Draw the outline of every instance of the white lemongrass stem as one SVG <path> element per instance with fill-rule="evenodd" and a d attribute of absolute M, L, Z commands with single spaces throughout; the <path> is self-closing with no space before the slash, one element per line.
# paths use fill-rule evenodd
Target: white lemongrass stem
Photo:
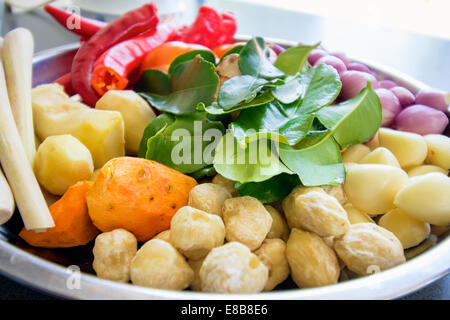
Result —
<path fill-rule="evenodd" d="M 49 228 L 54 227 L 54 222 L 48 209 L 47 205 L 32 168 L 29 162 L 18 131 L 15 122 L 10 105 L 3 68 L 3 64 L 0 61 L 0 161 L 16 201 L 17 206 L 19 210 L 26 229 L 38 232 L 42 232 Z"/>
<path fill-rule="evenodd" d="M 9 100 L 16 124 L 18 130 L 29 161 L 32 165 L 36 151 L 35 138 L 33 121 L 31 93 L 32 85 L 32 60 L 34 48 L 33 36 L 29 30 L 24 28 L 16 28 L 5 35 L 3 43 L 2 53 L 2 57 L 6 80 Z"/>
<path fill-rule="evenodd" d="M 6 179 L 3 174 L 1 170 L 0 171 L 0 225 L 1 225 L 7 222 L 12 216 L 14 212 L 15 208 L 15 204 L 12 192 Z"/>

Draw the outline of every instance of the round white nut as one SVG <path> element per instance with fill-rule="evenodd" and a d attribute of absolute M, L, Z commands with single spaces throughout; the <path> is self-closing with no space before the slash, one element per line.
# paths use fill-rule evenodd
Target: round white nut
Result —
<path fill-rule="evenodd" d="M 323 286 L 337 283 L 339 277 L 340 271 L 338 260 L 334 251 L 318 236 L 314 233 L 293 228 L 287 243 L 286 254 L 291 271 L 292 278 L 299 288 L 303 288 Z"/>
<path fill-rule="evenodd" d="M 254 293 L 261 292 L 265 287 L 268 277 L 269 272 L 267 267 L 261 262 L 259 258 L 248 249 L 248 247 L 238 242 L 229 242 L 222 246 L 214 249 L 207 255 L 200 269 L 200 279 L 203 292 L 230 293 Z"/>
<path fill-rule="evenodd" d="M 166 241 L 170 243 L 170 230 L 166 230 L 164 231 L 163 231 L 159 233 L 151 239 L 158 239 Z"/>
<path fill-rule="evenodd" d="M 308 230 L 314 232 L 323 237 L 330 236 L 337 236 L 343 234 L 349 229 L 350 223 L 347 218 L 347 214 L 336 198 L 329 195 L 320 188 L 304 188 L 301 194 L 294 190 L 295 198 L 286 201 L 285 207 L 285 211 L 289 226 L 295 228 L 299 228 Z M 288 202 L 293 202 L 291 207 Z"/>
<path fill-rule="evenodd" d="M 386 213 L 394 208 L 394 199 L 398 191 L 405 186 L 408 180 L 407 174 L 401 169 L 396 167 L 378 164 L 356 164 L 347 168 L 347 173 L 344 185 L 344 190 L 350 203 L 365 212 L 371 216 Z"/>
<path fill-rule="evenodd" d="M 224 186 L 216 184 L 210 183 L 201 183 L 192 188 L 189 194 L 188 205 L 192 207 L 203 211 L 208 213 L 217 215 L 221 217 L 222 215 L 222 210 L 223 202 L 227 199 L 231 198 L 232 196 Z"/>
<path fill-rule="evenodd" d="M 397 194 L 394 201 L 395 205 L 405 213 L 419 220 L 436 225 L 440 225 L 444 226 L 450 224 L 450 178 L 442 173 L 435 172 L 411 178 L 408 182 Z"/>
<path fill-rule="evenodd" d="M 186 206 L 179 209 L 173 217 L 171 221 L 170 236 L 170 243 L 185 256 L 191 259 L 199 259 L 207 255 L 210 250 L 223 244 L 225 236 L 225 227 L 223 221 L 219 216 L 207 213 L 189 206 Z"/>
<path fill-rule="evenodd" d="M 233 181 L 226 178 L 219 174 L 218 174 L 212 179 L 212 183 L 220 185 L 226 188 L 228 192 L 233 196 L 231 197 L 235 197 L 239 196 L 239 194 L 238 190 L 234 188 L 234 183 Z"/>
<path fill-rule="evenodd" d="M 374 268 L 379 271 L 388 269 L 405 262 L 405 258 L 403 248 L 401 242 L 397 239 L 393 233 L 373 223 L 358 223 L 351 226 L 349 231 L 344 235 L 335 239 L 334 244 L 334 248 L 340 259 L 344 261 L 348 269 L 362 276 L 373 273 Z"/>
<path fill-rule="evenodd" d="M 202 265 L 206 257 L 196 260 L 188 259 L 188 262 L 194 273 L 194 278 L 190 285 L 190 288 L 194 291 L 201 291 L 201 281 L 199 273 Z"/>
<path fill-rule="evenodd" d="M 130 278 L 130 264 L 137 251 L 137 240 L 133 234 L 123 229 L 115 229 L 113 231 L 102 233 L 96 237 L 95 244 L 93 250 L 94 259 L 93 263 L 93 267 L 98 277 L 105 279 L 122 282 L 128 282 Z"/>
<path fill-rule="evenodd" d="M 268 213 L 261 202 L 255 198 L 248 196 L 233 198 L 225 200 L 223 207 L 223 220 L 225 224 L 226 236 L 227 241 L 237 241 L 246 245 L 251 250 L 257 249 L 261 244 L 270 230 L 272 223 L 272 218 L 269 212 Z"/>
<path fill-rule="evenodd" d="M 397 208 L 389 212 L 382 216 L 378 222 L 378 225 L 392 232 L 400 241 L 404 249 L 416 246 L 426 239 L 430 233 L 430 226 L 429 224 L 409 216 Z"/>
<path fill-rule="evenodd" d="M 274 239 L 279 238 L 284 240 L 285 242 L 288 239 L 290 230 L 284 217 L 280 212 L 273 207 L 269 205 L 264 205 L 265 209 L 268 211 L 272 218 L 272 224 L 271 228 L 266 237 L 268 239 Z"/>
<path fill-rule="evenodd" d="M 168 242 L 158 239 L 152 239 L 144 244 L 137 252 L 131 263 L 131 280 L 133 284 L 147 287 L 172 290 L 182 290 L 188 287 L 194 278 L 194 272 L 181 254 Z"/>
<path fill-rule="evenodd" d="M 286 244 L 283 240 L 279 239 L 265 239 L 261 247 L 254 252 L 258 257 L 267 267 L 269 271 L 269 276 L 266 284 L 263 291 L 269 291 L 273 290 L 276 286 L 286 280 L 289 275 L 290 271 L 286 256 Z"/>
<path fill-rule="evenodd" d="M 347 202 L 347 198 L 344 191 L 342 183 L 341 185 L 335 186 L 325 185 L 320 187 L 325 191 L 325 192 L 331 196 L 335 197 L 341 205 L 343 205 Z"/>

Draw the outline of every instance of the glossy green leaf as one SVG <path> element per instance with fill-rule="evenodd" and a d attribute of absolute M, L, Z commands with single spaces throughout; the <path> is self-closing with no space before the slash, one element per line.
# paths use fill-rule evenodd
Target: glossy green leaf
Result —
<path fill-rule="evenodd" d="M 312 113 L 317 111 L 321 108 L 333 102 L 340 92 L 342 85 L 337 71 L 332 67 L 327 65 L 321 64 L 310 69 L 300 74 L 299 81 L 302 87 L 302 93 L 301 100 L 302 98 L 301 108 L 303 113 Z"/>
<path fill-rule="evenodd" d="M 218 173 L 228 179 L 242 183 L 251 182 L 258 182 L 267 180 L 281 173 L 292 173 L 289 169 L 279 161 L 278 156 L 272 152 L 271 142 L 265 139 L 261 139 L 244 144 L 239 144 L 231 132 L 223 137 L 217 146 L 214 161 L 214 167 Z"/>
<path fill-rule="evenodd" d="M 298 77 L 287 77 L 284 84 L 277 87 L 272 90 L 272 93 L 276 99 L 286 104 L 292 103 L 301 97 L 305 88 L 300 82 Z"/>
<path fill-rule="evenodd" d="M 231 109 L 225 110 L 221 107 L 219 105 L 217 102 L 213 102 L 210 106 L 205 107 L 204 103 L 197 106 L 197 110 L 201 111 L 205 111 L 210 114 L 215 115 L 227 114 L 235 111 L 252 108 L 260 106 L 268 103 L 274 100 L 274 98 L 269 89 L 263 93 L 257 96 L 253 100 L 239 104 L 235 106 Z"/>
<path fill-rule="evenodd" d="M 255 108 L 242 111 L 237 119 L 230 125 L 238 142 L 244 140 L 248 141 L 254 138 L 266 136 L 267 138 L 278 139 L 283 142 L 293 145 L 305 137 L 311 127 L 315 114 L 301 113 L 296 114 L 294 109 L 298 108 L 293 104 L 287 106 L 275 101 L 265 105 Z"/>
<path fill-rule="evenodd" d="M 215 69 L 215 65 L 198 55 L 194 59 L 177 65 L 174 69 L 170 79 L 171 92 L 167 95 L 158 95 L 147 92 L 139 93 L 156 109 L 178 115 L 190 114 L 196 112 L 196 107 L 199 102 L 209 105 L 213 101 L 219 83 L 219 79 Z"/>
<path fill-rule="evenodd" d="M 175 58 L 171 64 L 168 71 L 168 74 L 171 75 L 176 67 L 180 64 L 189 61 L 193 59 L 198 55 L 199 55 L 205 60 L 213 64 L 215 64 L 216 60 L 215 56 L 213 52 L 209 50 L 194 50 L 185 53 Z"/>
<path fill-rule="evenodd" d="M 295 148 L 285 144 L 280 144 L 279 149 L 279 154 L 282 161 L 289 169 L 298 174 L 303 185 L 307 186 L 336 185 L 343 183 L 345 176 L 345 170 L 343 165 L 339 146 L 332 137 L 330 133 L 318 133 L 309 137 L 303 141 L 301 146 Z"/>
<path fill-rule="evenodd" d="M 160 130 L 164 129 L 175 121 L 175 116 L 165 113 L 160 115 L 151 121 L 144 131 L 141 141 L 138 156 L 139 157 L 144 159 L 147 151 L 147 143 L 148 139 L 156 135 Z"/>
<path fill-rule="evenodd" d="M 294 174 L 289 174 L 283 173 L 269 179 L 265 181 L 259 182 L 252 182 L 241 184 L 237 182 L 237 188 L 239 192 L 240 196 L 251 196 L 258 199 L 263 203 L 269 203 L 282 200 L 291 192 L 293 188 L 300 184 L 300 181 L 298 176 Z"/>
<path fill-rule="evenodd" d="M 237 45 L 229 50 L 225 53 L 224 53 L 220 59 L 218 64 L 227 56 L 234 53 L 240 54 L 241 51 L 244 47 L 244 45 Z"/>
<path fill-rule="evenodd" d="M 248 75 L 239 76 L 233 77 L 223 83 L 219 91 L 217 102 L 224 110 L 228 110 L 240 103 L 247 102 L 253 99 L 256 95 L 268 82 L 267 80 L 258 78 Z"/>
<path fill-rule="evenodd" d="M 302 71 L 308 56 L 312 49 L 318 46 L 318 44 L 311 46 L 299 46 L 286 49 L 285 51 L 279 54 L 274 64 L 277 68 L 281 70 L 285 73 L 289 75 L 294 75 Z"/>
<path fill-rule="evenodd" d="M 269 48 L 265 44 L 264 39 L 260 37 L 256 37 L 249 40 L 245 46 L 240 52 L 239 59 L 239 68 L 242 74 L 246 75 L 250 75 L 259 78 L 272 79 L 284 76 L 284 73 L 273 65 L 268 59 L 269 53 Z"/>
<path fill-rule="evenodd" d="M 369 86 L 361 91 L 358 95 L 351 99 L 337 105 L 333 105 L 322 109 L 318 112 L 317 116 L 321 123 L 332 132 L 335 139 L 339 144 L 343 148 L 356 144 L 365 142 L 371 138 L 377 131 L 381 125 L 382 119 L 382 108 L 381 103 L 377 95 L 372 89 L 370 83 Z"/>
<path fill-rule="evenodd" d="M 154 135 L 147 139 L 147 149 L 145 158 L 157 161 L 165 165 L 184 173 L 191 173 L 200 170 L 208 165 L 212 164 L 215 149 L 224 132 L 224 128 L 221 122 L 212 122 L 207 120 L 206 113 L 199 113 L 194 115 L 182 116 L 177 116 L 174 121 L 161 129 Z"/>
<path fill-rule="evenodd" d="M 216 175 L 216 172 L 212 164 L 207 166 L 197 171 L 188 174 L 190 176 L 195 179 L 198 180 L 205 177 L 212 177 Z"/>
<path fill-rule="evenodd" d="M 148 69 L 144 70 L 140 79 L 136 86 L 136 91 L 143 91 L 152 93 L 160 95 L 165 95 L 169 94 L 170 90 L 170 80 L 167 74 L 160 70 L 156 69 Z"/>

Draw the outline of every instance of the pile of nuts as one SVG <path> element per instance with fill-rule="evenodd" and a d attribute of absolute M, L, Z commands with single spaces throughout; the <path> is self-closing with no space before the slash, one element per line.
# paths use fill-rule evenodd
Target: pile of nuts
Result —
<path fill-rule="evenodd" d="M 272 290 L 290 276 L 298 287 L 304 288 L 330 285 L 349 278 L 371 274 L 374 269 L 382 271 L 404 263 L 407 258 L 422 251 L 424 246 L 429 246 L 429 237 L 447 232 L 450 221 L 450 179 L 447 174 L 450 167 L 450 138 L 439 135 L 422 136 L 417 134 L 382 128 L 370 143 L 351 146 L 342 153 L 347 172 L 345 183 L 339 186 L 310 187 L 298 186 L 280 203 L 265 206 L 257 199 L 247 196 L 239 197 L 231 182 L 218 174 L 211 183 L 201 183 L 191 190 L 188 205 L 179 209 L 171 221 L 171 228 L 161 233 L 137 249 L 137 239 L 128 231 L 120 229 L 100 234 L 95 241 L 93 266 L 98 276 L 102 278 L 155 288 L 174 290 L 190 289 L 196 291 L 223 293 L 253 293 Z"/>

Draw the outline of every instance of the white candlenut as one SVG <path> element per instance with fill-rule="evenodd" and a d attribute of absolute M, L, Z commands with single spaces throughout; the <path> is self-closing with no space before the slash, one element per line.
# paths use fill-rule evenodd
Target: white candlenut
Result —
<path fill-rule="evenodd" d="M 295 188 L 283 201 L 283 207 L 288 223 L 291 228 L 299 228 L 308 230 L 314 232 L 323 237 L 330 236 L 337 236 L 345 233 L 348 229 L 350 224 L 347 217 L 347 214 L 336 198 L 329 195 L 321 188 L 316 187 L 308 188 L 299 186 Z"/>
<path fill-rule="evenodd" d="M 259 258 L 248 249 L 248 247 L 238 242 L 229 242 L 222 246 L 214 249 L 209 253 L 203 262 L 199 272 L 202 291 L 206 292 L 227 293 L 254 293 L 261 292 L 264 288 L 267 282 L 269 273 L 268 268 L 261 262 Z"/>
<path fill-rule="evenodd" d="M 206 257 L 196 260 L 188 259 L 188 262 L 194 273 L 194 278 L 190 285 L 190 288 L 194 291 L 201 291 L 201 283 L 200 274 L 199 274 L 202 264 Z"/>
<path fill-rule="evenodd" d="M 204 211 L 208 213 L 217 215 L 222 217 L 222 210 L 223 202 L 227 199 L 231 198 L 232 196 L 224 186 L 212 183 L 202 183 L 192 188 L 189 194 L 188 205 L 194 208 Z"/>
<path fill-rule="evenodd" d="M 299 288 L 304 288 L 315 287 L 334 284 L 338 281 L 340 270 L 338 260 L 334 251 L 317 235 L 311 232 L 305 231 L 299 229 L 293 228 L 287 243 L 286 251 L 286 255 L 290 268 L 292 278 Z"/>
<path fill-rule="evenodd" d="M 131 279 L 132 283 L 137 285 L 154 288 L 172 290 L 181 290 L 185 289 L 190 285 L 194 278 L 194 272 L 181 254 L 168 242 L 158 239 L 152 239 L 144 244 L 137 252 L 131 263 Z"/>
<path fill-rule="evenodd" d="M 446 170 L 450 170 L 450 138 L 443 135 L 431 134 L 424 137 L 427 144 L 428 150 L 427 158 L 425 159 L 426 163 L 432 164 L 440 167 Z"/>
<path fill-rule="evenodd" d="M 231 197 L 235 197 L 239 196 L 239 194 L 238 190 L 234 188 L 234 183 L 233 181 L 226 178 L 219 174 L 218 174 L 212 179 L 212 183 L 220 185 L 226 188 L 228 192 L 233 196 Z"/>
<path fill-rule="evenodd" d="M 391 232 L 373 223 L 358 223 L 352 225 L 349 231 L 344 235 L 335 239 L 334 244 L 334 248 L 340 259 L 343 260 L 348 269 L 362 276 L 373 273 L 373 270 L 385 270 L 406 262 L 402 245 L 398 238 Z"/>
<path fill-rule="evenodd" d="M 130 264 L 137 251 L 137 240 L 133 234 L 123 229 L 116 229 L 112 231 L 103 233 L 97 236 L 93 250 L 94 259 L 93 263 L 93 267 L 98 277 L 110 280 L 122 282 L 128 282 L 130 278 Z"/>
<path fill-rule="evenodd" d="M 158 239 L 166 241 L 170 243 L 170 230 L 166 230 L 164 231 L 163 231 L 159 233 L 151 239 Z"/>
<path fill-rule="evenodd" d="M 210 250 L 223 244 L 225 236 L 225 227 L 223 221 L 219 216 L 196 209 L 189 206 L 186 206 L 179 209 L 173 217 L 171 221 L 170 236 L 170 243 L 185 256 L 192 259 L 199 259 L 207 255 Z"/>
<path fill-rule="evenodd" d="M 370 148 L 367 146 L 363 144 L 357 144 L 347 148 L 342 154 L 342 161 L 345 163 L 349 163 L 353 162 L 356 163 L 360 160 L 366 155 L 370 153 Z"/>
<path fill-rule="evenodd" d="M 390 165 L 396 167 L 400 167 L 400 165 L 398 161 L 394 155 L 389 149 L 382 147 L 378 147 L 362 158 L 359 162 L 359 163 L 364 164 L 381 164 Z"/>
<path fill-rule="evenodd" d="M 405 213 L 419 220 L 436 225 L 440 225 L 444 226 L 450 224 L 450 178 L 442 173 L 433 172 L 427 174 L 410 178 L 408 182 L 397 194 L 395 198 L 394 204 Z"/>
<path fill-rule="evenodd" d="M 265 209 L 263 204 L 255 198 L 248 196 L 233 198 L 225 200 L 223 207 L 223 220 L 225 224 L 226 238 L 228 242 L 237 241 L 246 245 L 251 250 L 257 249 L 261 244 L 270 230 L 272 225 L 272 218 L 269 212 Z"/>
<path fill-rule="evenodd" d="M 266 237 L 269 239 L 274 239 L 278 238 L 283 239 L 285 242 L 289 236 L 290 231 L 286 221 L 283 215 L 277 210 L 273 207 L 269 205 L 264 206 L 267 211 L 268 211 L 272 218 L 272 224 L 271 228 Z"/>
<path fill-rule="evenodd" d="M 342 183 L 341 185 L 335 186 L 328 186 L 330 185 L 321 186 L 321 187 L 325 192 L 331 196 L 335 197 L 341 205 L 343 205 L 347 202 L 347 198 L 344 191 Z"/>
<path fill-rule="evenodd" d="M 404 249 L 416 246 L 426 239 L 430 233 L 430 225 L 422 221 L 416 219 L 402 212 L 400 209 L 396 208 L 382 216 L 378 221 L 378 225 L 392 232 L 400 241 Z"/>
<path fill-rule="evenodd" d="M 288 262 L 286 256 L 286 244 L 283 240 L 279 239 L 265 239 L 261 247 L 254 252 L 259 258 L 267 267 L 269 271 L 269 276 L 266 284 L 263 291 L 269 291 L 273 290 L 276 286 L 286 280 L 289 275 L 290 271 Z"/>
<path fill-rule="evenodd" d="M 427 144 L 423 136 L 415 133 L 401 131 L 385 128 L 381 128 L 378 134 L 380 146 L 389 149 L 394 154 L 402 168 L 410 167 L 419 165 L 423 163 L 427 155 Z"/>
<path fill-rule="evenodd" d="M 344 185 L 344 190 L 350 203 L 371 216 L 386 213 L 394 208 L 394 199 L 398 191 L 405 186 L 408 181 L 408 175 L 402 169 L 392 166 L 377 164 L 356 164 L 347 168 L 347 173 Z"/>

